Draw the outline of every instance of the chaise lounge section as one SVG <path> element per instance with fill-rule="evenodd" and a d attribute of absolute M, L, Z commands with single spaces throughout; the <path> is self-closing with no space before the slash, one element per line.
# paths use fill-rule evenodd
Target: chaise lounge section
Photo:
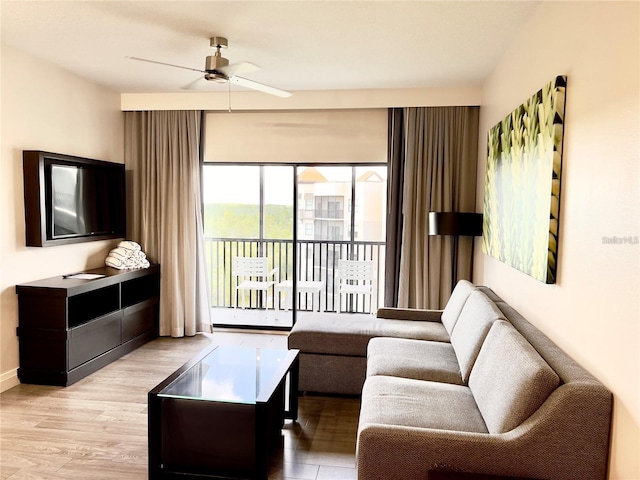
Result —
<path fill-rule="evenodd" d="M 300 350 L 300 366 L 299 387 L 300 391 L 309 392 L 360 395 L 366 377 L 367 365 L 367 347 L 371 339 L 377 337 L 404 338 L 448 343 L 455 324 L 469 296 L 477 288 L 469 282 L 462 280 L 458 284 L 444 310 L 409 310 L 386 308 L 380 308 L 376 317 L 362 317 L 349 314 L 328 314 L 317 313 L 297 321 L 288 337 L 288 348 Z"/>

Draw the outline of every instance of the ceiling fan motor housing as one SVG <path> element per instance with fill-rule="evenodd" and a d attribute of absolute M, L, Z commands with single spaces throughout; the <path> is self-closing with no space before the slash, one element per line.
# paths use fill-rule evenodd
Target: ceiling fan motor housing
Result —
<path fill-rule="evenodd" d="M 209 81 L 213 81 L 223 83 L 228 80 L 228 76 L 219 70 L 229 65 L 229 60 L 217 54 L 212 56 L 207 56 L 205 64 L 205 79 Z"/>
<path fill-rule="evenodd" d="M 229 60 L 223 57 L 216 54 L 216 55 L 206 57 L 205 68 L 206 72 L 214 71 L 218 71 L 225 67 L 229 65 Z"/>

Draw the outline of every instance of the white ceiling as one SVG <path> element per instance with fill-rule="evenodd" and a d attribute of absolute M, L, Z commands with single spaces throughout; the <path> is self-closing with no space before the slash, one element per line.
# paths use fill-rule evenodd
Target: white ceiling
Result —
<path fill-rule="evenodd" d="M 229 38 L 229 48 L 222 53 L 232 63 L 248 61 L 261 66 L 261 70 L 244 75 L 250 79 L 288 90 L 323 90 L 479 86 L 540 2 L 534 1 L 170 1 L 2 1 L 1 30 L 3 43 L 27 52 L 121 93 L 156 92 L 178 92 L 200 75 L 196 72 L 129 60 L 127 56 L 141 57 L 168 63 L 203 69 L 205 56 L 215 53 L 209 46 L 209 37 L 216 35 Z M 204 81 L 198 83 L 198 90 L 225 91 L 227 87 Z M 46 70 L 41 76 L 46 82 Z"/>

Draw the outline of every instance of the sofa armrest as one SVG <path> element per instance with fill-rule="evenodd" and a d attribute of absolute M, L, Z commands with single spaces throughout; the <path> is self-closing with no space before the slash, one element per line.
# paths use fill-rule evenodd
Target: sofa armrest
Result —
<path fill-rule="evenodd" d="M 370 424 L 360 428 L 357 445 L 357 461 L 358 479 L 363 480 L 404 480 L 410 478 L 424 478 L 432 480 L 431 472 L 438 470 L 451 470 L 481 472 L 479 463 L 486 458 L 495 458 L 495 454 L 504 442 L 496 435 L 451 431 L 394 425 Z"/>
<path fill-rule="evenodd" d="M 364 428 L 359 433 L 357 449 L 358 479 L 363 480 L 405 480 L 409 478 L 466 480 L 474 477 L 470 475 L 483 475 L 491 480 L 511 477 L 550 479 L 535 461 L 527 461 L 528 454 L 525 442 L 520 442 L 507 433 L 497 435 L 400 426 L 378 425 L 373 424 Z M 445 475 L 467 475 L 449 477 Z"/>
<path fill-rule="evenodd" d="M 378 309 L 377 316 L 379 318 L 395 320 L 408 320 L 423 321 L 440 322 L 443 310 L 412 309 L 383 307 Z"/>

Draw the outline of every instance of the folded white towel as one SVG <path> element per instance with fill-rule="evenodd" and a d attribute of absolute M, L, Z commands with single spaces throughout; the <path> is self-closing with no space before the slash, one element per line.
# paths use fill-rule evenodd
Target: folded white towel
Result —
<path fill-rule="evenodd" d="M 115 268 L 120 269 L 145 268 L 149 268 L 150 264 L 146 257 L 146 254 L 141 250 L 139 245 L 134 242 L 124 241 L 119 243 L 118 247 L 111 250 L 105 260 L 105 265 Z M 138 249 L 134 249 L 136 245 Z"/>
<path fill-rule="evenodd" d="M 132 241 L 126 240 L 125 241 L 121 241 L 118 245 L 118 247 L 120 247 L 136 252 L 134 251 L 139 251 L 141 250 L 141 246 L 137 243 Z"/>
<path fill-rule="evenodd" d="M 124 269 L 126 268 L 124 264 L 124 262 L 122 258 L 117 256 L 108 255 L 105 260 L 105 265 L 111 267 L 119 269 Z"/>
<path fill-rule="evenodd" d="M 122 247 L 118 247 L 116 248 L 111 250 L 109 254 L 110 255 L 119 257 L 125 260 L 132 258 L 135 254 L 135 252 L 131 250 Z"/>
<path fill-rule="evenodd" d="M 148 268 L 150 267 L 150 263 L 149 261 L 145 259 L 146 260 L 141 260 L 138 266 L 138 268 Z"/>

